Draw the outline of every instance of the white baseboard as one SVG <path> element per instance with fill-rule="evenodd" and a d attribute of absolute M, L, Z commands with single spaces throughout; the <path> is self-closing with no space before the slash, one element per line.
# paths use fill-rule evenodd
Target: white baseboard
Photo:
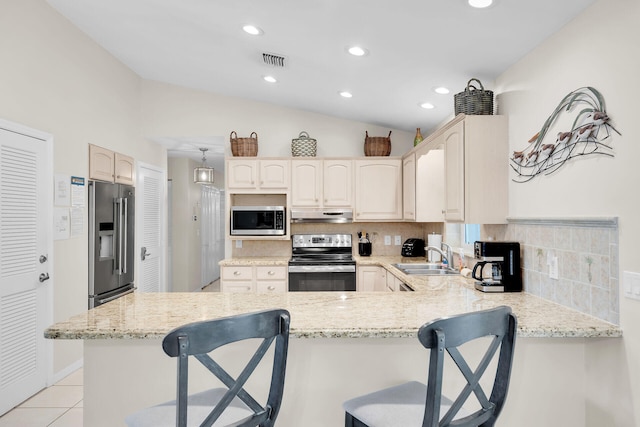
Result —
<path fill-rule="evenodd" d="M 52 374 L 51 383 L 47 385 L 49 386 L 53 385 L 66 377 L 77 370 L 83 367 L 83 358 L 81 358 L 67 366 L 61 370 Z"/>

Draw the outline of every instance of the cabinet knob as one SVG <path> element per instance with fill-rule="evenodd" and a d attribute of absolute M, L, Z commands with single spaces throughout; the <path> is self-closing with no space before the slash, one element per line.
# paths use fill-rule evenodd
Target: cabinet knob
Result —
<path fill-rule="evenodd" d="M 268 271 L 268 275 L 272 275 L 271 276 L 275 274 L 275 272 L 273 271 Z"/>
<path fill-rule="evenodd" d="M 267 289 L 271 291 L 275 290 L 275 287 L 273 286 L 268 286 L 268 287 Z"/>
<path fill-rule="evenodd" d="M 234 270 L 233 275 L 237 276 L 241 274 L 239 271 L 235 271 Z"/>

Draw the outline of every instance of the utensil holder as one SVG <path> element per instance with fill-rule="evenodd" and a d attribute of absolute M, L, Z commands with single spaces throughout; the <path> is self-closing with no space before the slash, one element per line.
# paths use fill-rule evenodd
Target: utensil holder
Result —
<path fill-rule="evenodd" d="M 362 256 L 370 256 L 372 251 L 372 244 L 369 242 L 360 242 L 358 243 L 358 247 L 359 255 Z"/>

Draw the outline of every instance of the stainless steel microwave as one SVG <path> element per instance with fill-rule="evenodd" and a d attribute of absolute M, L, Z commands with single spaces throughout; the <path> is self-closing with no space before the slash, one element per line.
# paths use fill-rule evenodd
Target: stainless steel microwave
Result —
<path fill-rule="evenodd" d="M 283 206 L 233 206 L 231 209 L 231 222 L 230 220 L 231 235 L 238 236 L 277 236 L 286 234 L 286 208 Z"/>

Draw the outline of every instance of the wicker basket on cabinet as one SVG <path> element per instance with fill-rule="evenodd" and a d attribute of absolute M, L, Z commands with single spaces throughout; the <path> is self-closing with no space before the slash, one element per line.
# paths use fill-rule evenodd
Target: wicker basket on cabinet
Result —
<path fill-rule="evenodd" d="M 236 132 L 232 131 L 230 135 L 231 150 L 233 156 L 257 156 L 258 152 L 258 137 L 256 132 L 252 132 L 249 137 L 238 138 Z"/>
<path fill-rule="evenodd" d="M 391 142 L 390 138 L 391 132 L 390 130 L 388 137 L 370 137 L 367 130 L 366 133 L 364 145 L 364 150 L 365 156 L 389 156 L 391 152 Z"/>

